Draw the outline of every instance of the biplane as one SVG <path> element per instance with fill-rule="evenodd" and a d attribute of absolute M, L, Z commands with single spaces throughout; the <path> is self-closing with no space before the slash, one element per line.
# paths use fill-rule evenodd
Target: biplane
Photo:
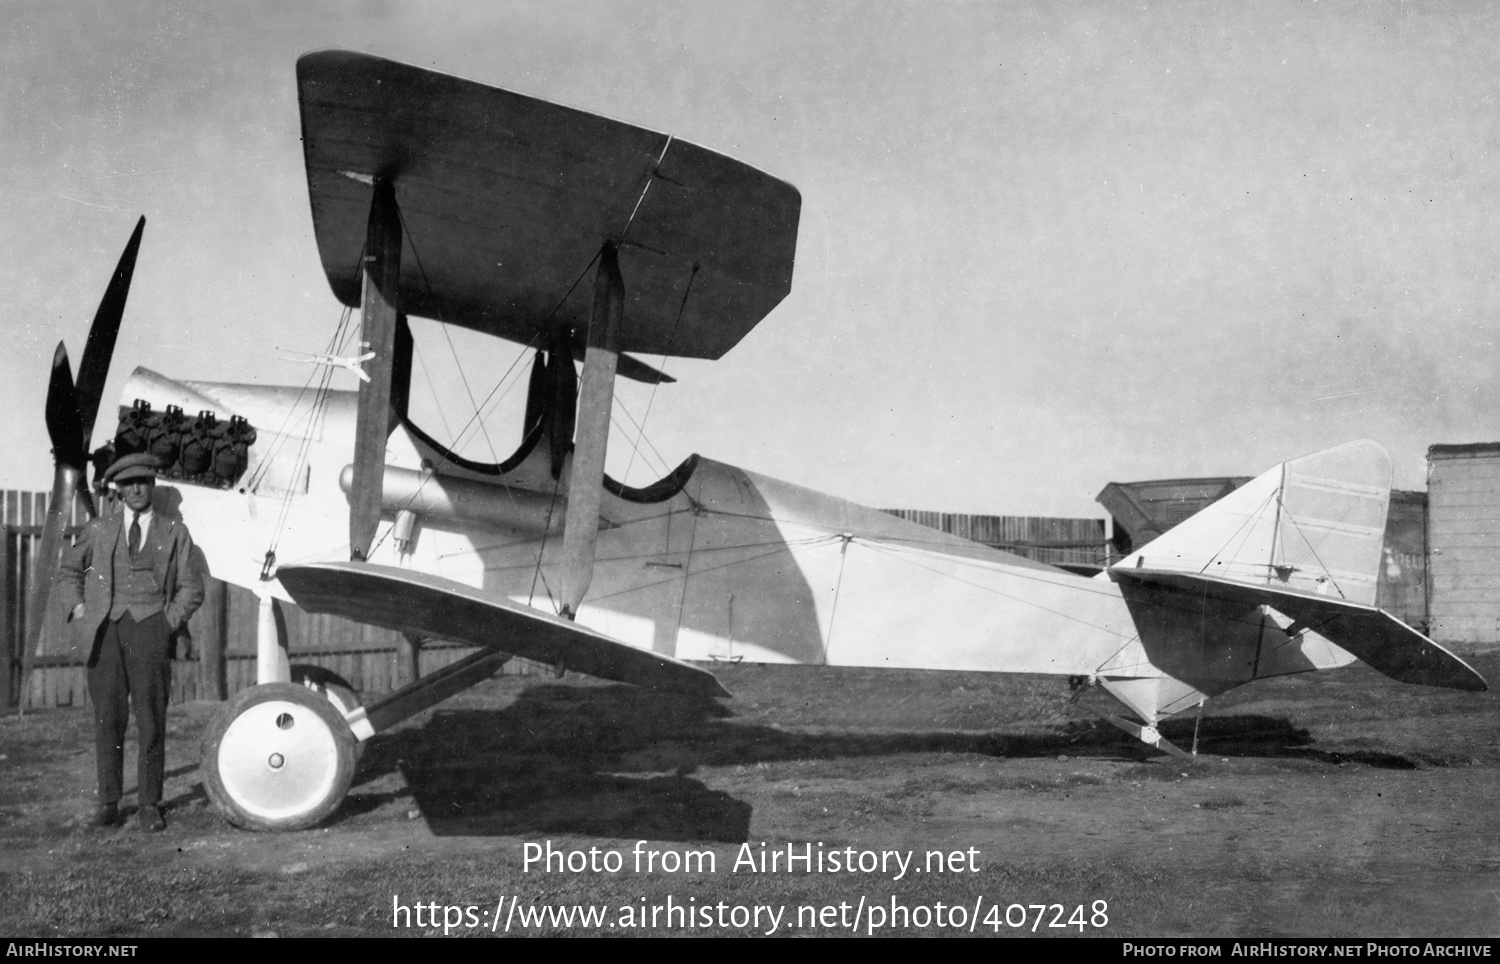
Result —
<path fill-rule="evenodd" d="M 187 520 L 215 577 L 253 590 L 261 600 L 256 685 L 237 694 L 208 728 L 200 765 L 209 796 L 233 824 L 272 831 L 310 827 L 334 813 L 350 786 L 359 743 L 490 675 L 511 656 L 664 692 L 726 696 L 707 664 L 729 661 L 1053 674 L 1107 692 L 1130 714 L 1109 719 L 1151 745 L 1178 752 L 1158 732 L 1161 720 L 1256 679 L 1364 662 L 1402 682 L 1480 691 L 1486 682 L 1459 658 L 1374 605 L 1391 474 L 1389 456 L 1374 442 L 1360 441 L 1283 463 L 1092 578 L 994 549 L 695 454 L 651 486 L 629 487 L 604 471 L 616 378 L 670 382 L 652 356 L 719 359 L 790 293 L 800 202 L 794 186 L 680 138 L 363 53 L 309 53 L 297 62 L 303 144 L 316 243 L 331 291 L 361 322 L 309 357 L 321 369 L 346 368 L 360 375 L 357 391 L 194 382 L 138 368 L 125 385 L 114 436 L 91 456 L 88 449 L 145 219 L 133 235 L 97 314 L 75 383 L 60 344 L 46 408 L 58 468 L 41 558 L 58 557 L 65 506 L 89 495 L 86 472 L 130 451 L 152 451 L 164 467 L 158 506 Z M 480 462 L 455 452 L 411 419 L 413 316 L 519 343 L 532 358 L 520 446 L 504 461 Z M 366 704 L 336 677 L 293 672 L 275 608 L 282 601 L 425 638 L 465 641 L 476 653 Z"/>

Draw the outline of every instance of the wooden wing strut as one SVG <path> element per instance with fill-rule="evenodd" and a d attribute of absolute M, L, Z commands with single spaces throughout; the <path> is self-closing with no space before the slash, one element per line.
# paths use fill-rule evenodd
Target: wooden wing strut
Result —
<path fill-rule="evenodd" d="M 375 182 L 369 215 L 366 248 L 363 261 L 362 340 L 375 357 L 368 364 L 369 381 L 361 384 L 358 399 L 353 475 L 349 493 L 349 534 L 351 559 L 367 559 L 380 519 L 385 451 L 391 425 L 390 409 L 399 300 L 399 285 L 401 254 L 401 224 L 392 183 L 380 177 Z"/>

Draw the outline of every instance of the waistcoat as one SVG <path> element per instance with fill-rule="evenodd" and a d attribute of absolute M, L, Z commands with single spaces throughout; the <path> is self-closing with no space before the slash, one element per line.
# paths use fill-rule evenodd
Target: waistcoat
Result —
<path fill-rule="evenodd" d="M 114 575 L 114 593 L 109 618 L 116 621 L 129 612 L 137 622 L 164 610 L 163 588 L 156 576 L 157 551 L 153 540 L 145 538 L 133 561 L 130 557 L 128 547 L 128 525 L 129 513 L 127 509 L 113 557 Z M 153 533 L 162 520 L 154 519 L 152 527 Z"/>

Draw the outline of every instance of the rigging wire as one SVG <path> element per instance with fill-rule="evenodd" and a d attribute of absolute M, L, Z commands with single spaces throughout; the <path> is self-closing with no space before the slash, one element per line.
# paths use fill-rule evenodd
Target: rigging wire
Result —
<path fill-rule="evenodd" d="M 476 420 L 482 421 L 482 411 L 516 369 L 522 358 L 532 351 L 538 340 L 548 328 L 550 323 L 570 297 L 598 260 L 603 249 L 594 254 L 544 320 L 536 327 L 530 340 L 522 348 L 505 372 L 500 377 L 483 402 L 474 406 L 474 412 L 453 441 L 454 449 L 460 444 Z M 541 580 L 550 600 L 553 596 L 541 570 L 546 546 L 547 532 L 557 496 L 557 484 L 558 480 L 554 480 L 553 497 L 549 506 L 547 526 L 544 530 L 543 538 L 535 553 L 535 572 L 533 577 L 532 596 L 534 598 L 536 580 Z M 435 295 L 415 244 L 410 245 L 429 298 L 437 309 L 440 323 L 446 326 L 440 303 Z M 402 509 L 408 508 L 419 496 L 427 484 L 434 476 L 429 473 L 419 484 Z M 372 554 L 394 531 L 394 524 L 385 529 L 372 546 Z M 403 233 L 410 244 L 411 238 L 403 217 L 402 222 Z M 510 486 L 501 482 L 501 488 L 513 499 L 514 497 Z M 492 456 L 499 462 L 491 444 Z M 571 353 L 567 363 L 572 364 Z M 473 395 L 470 390 L 470 399 L 473 404 Z M 464 385 L 468 391 L 467 379 Z"/>
<path fill-rule="evenodd" d="M 435 381 L 425 362 L 425 357 L 413 338 L 413 354 L 421 368 L 424 379 L 443 427 L 445 438 L 454 439 L 451 427 L 446 416 L 446 408 L 438 397 L 435 386 Z"/>
<path fill-rule="evenodd" d="M 491 453 L 492 460 L 496 462 L 500 461 L 483 420 L 480 416 L 480 406 L 476 401 L 462 364 L 451 338 L 441 304 L 435 296 L 418 249 L 405 221 L 404 215 L 397 204 L 397 214 L 401 222 L 402 232 L 412 253 L 422 278 L 423 286 L 436 309 L 443 333 L 454 359 L 460 378 L 474 411 L 469 423 L 471 425 L 477 422 L 479 429 Z M 502 382 L 515 367 L 520 357 L 524 356 L 524 350 L 501 377 Z M 469 428 L 466 424 L 464 432 Z M 455 439 L 455 446 L 459 443 Z"/>
<path fill-rule="evenodd" d="M 561 479 L 561 475 L 553 481 L 552 497 L 549 502 L 547 515 L 543 527 L 543 534 L 540 546 L 536 553 L 536 562 L 533 570 L 532 581 L 528 596 L 528 606 L 532 605 L 535 598 L 535 591 L 537 582 L 540 578 L 549 601 L 552 605 L 554 612 L 560 613 L 561 608 L 552 594 L 543 572 L 542 561 L 548 535 L 550 533 L 552 516 L 557 503 L 557 494 Z"/>
<path fill-rule="evenodd" d="M 532 337 L 522 348 L 519 354 L 479 405 L 479 410 L 487 407 L 523 358 L 536 349 L 538 340 L 547 329 L 549 322 L 556 316 L 573 292 L 593 267 L 599 256 L 597 251 L 566 292 L 546 317 L 537 327 Z M 451 448 L 456 449 L 466 435 L 473 421 L 472 417 L 460 430 L 459 435 L 455 437 Z M 517 384 L 518 380 L 511 383 L 506 393 Z M 424 273 L 424 285 L 428 282 Z M 503 393 L 496 403 L 504 398 Z M 568 360 L 573 361 L 569 355 Z"/>
<path fill-rule="evenodd" d="M 674 324 L 668 338 L 667 347 L 657 368 L 664 373 L 666 360 L 675 344 L 675 338 L 685 311 L 685 307 L 701 264 L 696 261 L 692 268 Z M 645 436 L 645 423 L 649 417 L 657 390 L 662 382 L 659 378 L 652 386 L 645 412 L 638 426 L 638 431 L 635 444 L 632 449 L 631 457 L 622 476 L 622 482 L 627 480 L 641 441 L 645 439 L 654 452 L 655 448 Z M 666 461 L 657 451 L 657 455 L 665 467 Z"/>
<path fill-rule="evenodd" d="M 1318 545 L 1313 542 L 1302 528 L 1296 516 L 1285 510 L 1285 506 L 1283 501 L 1283 510 L 1286 517 L 1302 538 L 1312 556 L 1339 596 L 1344 599 L 1348 599 L 1342 588 L 1334 577 L 1332 571 L 1321 558 L 1318 552 Z M 1335 523 L 1343 524 L 1355 507 L 1352 500 L 1344 513 Z M 1332 533 L 1325 533 L 1324 540 Z"/>
<path fill-rule="evenodd" d="M 286 417 L 276 435 L 276 442 L 268 450 L 246 487 L 253 491 L 269 476 L 269 469 L 284 446 L 288 437 L 286 430 L 315 378 L 319 381 L 308 414 L 308 428 L 300 439 L 286 487 L 279 502 L 277 520 L 272 528 L 263 566 L 263 578 L 267 577 L 275 563 L 276 553 L 290 513 L 297 477 L 304 471 L 318 425 L 326 411 L 333 371 L 325 367 L 311 373 L 288 409 Z M 328 343 L 329 353 L 335 354 L 341 351 L 349 336 L 352 307 L 346 305 L 341 312 L 340 319 Z M 351 280 L 357 283 L 366 248 L 362 245 L 351 274 Z"/>
<path fill-rule="evenodd" d="M 1236 538 L 1240 537 L 1236 553 L 1247 543 L 1253 531 L 1251 527 L 1263 518 L 1267 509 L 1273 505 L 1280 505 L 1279 488 L 1267 494 L 1260 504 L 1247 514 L 1238 528 L 1228 535 L 1218 549 L 1209 555 L 1207 560 L 1199 571 L 1200 575 L 1204 572 L 1229 549 L 1230 545 Z"/>
<path fill-rule="evenodd" d="M 438 319 L 453 354 L 466 390 L 474 407 L 474 411 L 456 437 L 452 433 L 441 404 L 437 405 L 443 422 L 445 431 L 453 441 L 453 449 L 457 447 L 473 425 L 478 422 L 483 432 L 482 404 L 474 404 L 473 395 L 456 352 L 447 331 L 447 325 L 440 302 L 435 295 L 418 250 L 398 206 L 398 216 L 401 220 L 403 235 L 412 251 L 428 298 L 437 309 Z M 504 383 L 530 349 L 529 344 L 523 347 L 511 364 L 501 376 L 487 398 L 485 404 Z M 414 503 L 433 476 L 429 474 L 422 480 L 403 506 L 401 511 L 405 511 Z M 372 554 L 394 531 L 395 527 L 393 523 L 383 531 L 371 547 Z M 433 380 L 422 358 L 423 371 L 435 401 L 437 396 Z M 496 462 L 500 461 L 485 430 L 485 439 L 490 448 L 492 457 Z M 501 484 L 503 489 L 510 495 L 510 486 Z M 415 344 L 413 340 L 413 352 L 419 359 Z"/>
<path fill-rule="evenodd" d="M 455 448 L 477 421 L 495 462 L 500 461 L 483 421 L 482 411 L 519 363 L 531 349 L 548 325 L 601 256 L 602 248 L 596 252 L 543 322 L 537 326 L 532 337 L 486 397 L 484 403 L 476 402 L 473 392 L 446 327 L 446 322 L 440 302 L 434 297 L 431 283 L 402 211 L 398 204 L 397 213 L 400 220 L 403 234 L 411 250 L 425 289 L 437 310 L 439 322 L 444 325 L 444 334 L 459 370 L 460 375 L 474 411 L 454 442 Z M 621 241 L 627 234 L 649 191 L 656 172 L 672 143 L 675 136 L 669 134 L 660 153 L 647 174 L 643 185 L 620 236 Z M 545 532 L 536 560 L 537 575 L 541 576 L 542 554 L 545 550 L 546 536 Z M 394 529 L 394 525 L 384 532 L 372 547 L 372 553 Z M 428 479 L 424 479 L 407 504 L 409 506 L 419 494 Z M 557 487 L 555 482 L 553 501 L 555 505 Z M 571 351 L 567 361 L 572 362 Z M 549 506 L 549 523 L 552 510 Z M 535 576 L 533 582 L 534 595 Z"/>
<path fill-rule="evenodd" d="M 550 527 L 551 518 L 557 499 L 557 492 L 561 477 L 554 480 L 553 495 L 549 507 L 547 519 L 537 557 L 528 604 L 534 599 L 536 582 L 541 579 L 555 610 L 559 610 L 542 573 L 542 562 Z M 623 241 L 648 193 L 656 172 L 672 143 L 674 137 L 669 134 L 661 152 L 649 171 L 629 217 L 619 236 L 619 240 Z M 537 329 L 532 341 L 544 330 L 601 257 L 604 250 L 601 246 L 543 322 Z M 566 347 L 567 353 L 566 361 L 570 366 L 573 362 L 570 345 Z"/>
<path fill-rule="evenodd" d="M 647 443 L 658 466 L 658 470 L 663 477 L 671 471 L 665 459 L 648 439 Z M 639 437 L 641 426 L 624 406 L 620 399 L 616 396 L 615 400 L 619 410 L 637 431 Z M 611 416 L 611 422 L 619 430 L 621 435 L 627 435 L 627 428 L 612 411 Z M 627 474 L 621 478 L 621 485 L 625 484 L 623 479 L 628 476 L 629 470 L 627 466 Z"/>

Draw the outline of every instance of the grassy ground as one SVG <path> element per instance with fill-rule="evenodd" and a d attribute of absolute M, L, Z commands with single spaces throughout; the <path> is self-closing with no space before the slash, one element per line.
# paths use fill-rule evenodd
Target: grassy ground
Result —
<path fill-rule="evenodd" d="M 257 835 L 228 828 L 206 802 L 196 768 L 197 740 L 216 707 L 193 703 L 171 710 L 167 832 L 86 829 L 94 773 L 87 717 L 71 710 L 0 719 L 0 933 L 37 936 L 232 935 L 391 935 L 525 933 L 843 934 L 868 932 L 882 912 L 885 933 L 1030 934 L 1045 904 L 1037 934 L 1244 936 L 1495 936 L 1500 927 L 1500 819 L 1493 806 L 1500 760 L 1496 697 L 1403 686 L 1362 667 L 1250 685 L 1211 703 L 1197 733 L 1200 755 L 1192 764 L 1147 750 L 1070 702 L 1062 680 L 987 674 L 904 673 L 739 666 L 720 673 L 736 699 L 719 703 L 684 701 L 586 680 L 493 679 L 369 744 L 347 804 L 327 827 L 301 834 Z M 527 843 L 620 858 L 620 870 L 547 871 L 524 863 Z M 787 850 L 825 854 L 824 872 L 735 869 L 745 844 L 753 857 Z M 918 869 L 832 872 L 826 857 L 849 850 L 912 855 Z M 532 908 L 563 908 L 596 905 L 607 914 L 599 923 L 528 917 Z M 660 869 L 690 852 L 713 854 L 713 868 Z M 1193 742 L 1193 719 L 1171 722 L 1166 734 L 1185 747 Z M 654 871 L 634 868 L 636 842 L 659 853 Z M 1474 661 L 1491 680 L 1500 680 L 1500 657 Z M 941 853 L 944 870 L 924 866 L 928 851 Z"/>

